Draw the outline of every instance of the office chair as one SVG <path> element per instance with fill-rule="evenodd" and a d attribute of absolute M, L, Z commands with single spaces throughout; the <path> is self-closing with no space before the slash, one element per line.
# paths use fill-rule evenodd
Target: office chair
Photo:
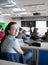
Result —
<path fill-rule="evenodd" d="M 10 53 L 4 53 L 0 52 L 0 59 L 9 61 L 16 62 L 20 63 L 20 59 L 21 55 L 20 54 Z"/>

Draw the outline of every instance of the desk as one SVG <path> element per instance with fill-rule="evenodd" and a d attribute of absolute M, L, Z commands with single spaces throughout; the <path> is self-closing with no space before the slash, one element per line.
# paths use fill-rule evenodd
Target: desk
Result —
<path fill-rule="evenodd" d="M 0 65 L 28 65 L 26 64 L 22 64 L 13 62 L 2 60 L 0 60 Z"/>
<path fill-rule="evenodd" d="M 37 49 L 48 50 L 48 42 L 40 42 L 41 46 L 42 47 L 30 46 L 26 45 L 22 46 L 23 48 L 30 49 Z"/>
<path fill-rule="evenodd" d="M 36 63 L 37 61 L 36 65 L 37 65 L 38 61 L 38 54 L 39 50 L 48 50 L 48 42 L 40 42 L 41 46 L 42 47 L 30 46 L 25 46 L 25 45 L 21 47 L 28 49 L 35 51 L 34 50 L 36 51 L 35 54 L 35 56 L 33 53 L 33 57 L 34 55 L 35 57 L 35 60 L 37 60 Z M 36 58 L 36 53 L 37 51 L 37 58 Z"/>

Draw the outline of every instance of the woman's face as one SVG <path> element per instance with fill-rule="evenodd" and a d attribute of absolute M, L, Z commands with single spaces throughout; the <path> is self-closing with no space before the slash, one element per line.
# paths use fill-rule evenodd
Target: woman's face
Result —
<path fill-rule="evenodd" d="M 18 32 L 17 24 L 13 24 L 13 26 L 12 24 L 9 31 L 8 29 L 8 33 L 12 35 L 17 36 Z"/>

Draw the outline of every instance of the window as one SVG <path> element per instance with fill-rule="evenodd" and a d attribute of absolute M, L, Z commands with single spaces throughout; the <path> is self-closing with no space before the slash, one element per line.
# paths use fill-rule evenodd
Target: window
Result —
<path fill-rule="evenodd" d="M 47 20 L 46 26 L 48 27 L 48 22 Z"/>
<path fill-rule="evenodd" d="M 33 28 L 34 27 L 36 26 L 36 21 L 21 21 L 21 26 L 24 27 L 29 27 L 30 22 L 31 23 Z"/>
<path fill-rule="evenodd" d="M 36 21 L 36 27 L 39 28 L 46 28 L 46 21 Z"/>

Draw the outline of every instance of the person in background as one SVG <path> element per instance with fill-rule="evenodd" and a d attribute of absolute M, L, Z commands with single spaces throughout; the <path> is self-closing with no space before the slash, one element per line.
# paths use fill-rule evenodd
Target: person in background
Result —
<path fill-rule="evenodd" d="M 45 35 L 48 36 L 48 28 L 46 33 L 45 31 Z"/>
<path fill-rule="evenodd" d="M 0 26 L 0 38 L 1 40 L 4 36 L 4 32 L 2 32 L 2 28 L 3 29 L 1 25 Z"/>
<path fill-rule="evenodd" d="M 1 32 L 4 33 L 4 30 L 3 27 Z"/>
<path fill-rule="evenodd" d="M 19 38 L 17 39 L 22 39 L 22 28 L 19 28 L 19 32 L 17 37 Z"/>
<path fill-rule="evenodd" d="M 38 28 L 34 28 L 33 33 L 32 31 L 32 35 L 37 36 L 38 36 L 38 31 L 37 33 Z"/>
<path fill-rule="evenodd" d="M 46 40 L 44 41 L 48 42 L 48 28 L 46 33 L 45 31 L 46 36 Z"/>
<path fill-rule="evenodd" d="M 21 28 L 19 28 L 18 39 L 23 39 L 23 41 L 27 39 L 26 34 L 26 30 L 24 30 Z"/>
<path fill-rule="evenodd" d="M 39 33 L 37 32 L 38 28 L 34 28 L 34 29 L 32 33 L 32 37 L 31 35 L 30 39 L 34 39 L 35 40 L 39 39 Z"/>
<path fill-rule="evenodd" d="M 42 35 L 41 40 L 48 42 L 48 28 L 47 30 L 43 36 Z"/>
<path fill-rule="evenodd" d="M 2 30 L 2 26 L 0 24 L 0 33 Z"/>
<path fill-rule="evenodd" d="M 26 30 L 23 30 L 22 33 L 22 39 L 25 40 L 27 39 L 26 34 Z"/>
<path fill-rule="evenodd" d="M 32 27 L 30 27 L 30 33 L 29 38 L 32 39 Z"/>
<path fill-rule="evenodd" d="M 30 31 L 30 38 L 32 35 L 32 23 L 30 21 L 29 25 Z"/>
<path fill-rule="evenodd" d="M 19 57 L 17 56 L 16 55 L 17 54 L 23 55 L 24 59 L 25 57 L 24 62 L 26 60 L 25 64 L 26 63 L 29 63 L 30 65 L 32 58 L 32 52 L 28 52 L 24 53 L 24 52 L 21 48 L 19 44 L 18 39 L 15 38 L 16 34 L 18 31 L 17 32 L 17 27 L 15 26 L 17 26 L 16 22 L 11 22 L 6 26 L 5 31 L 5 35 L 1 42 L 2 43 L 1 48 L 1 52 L 6 53 L 6 52 L 9 53 L 15 53 L 15 56 L 18 57 L 16 59 Z M 32 64 L 31 63 L 31 65 L 32 65 Z"/>

